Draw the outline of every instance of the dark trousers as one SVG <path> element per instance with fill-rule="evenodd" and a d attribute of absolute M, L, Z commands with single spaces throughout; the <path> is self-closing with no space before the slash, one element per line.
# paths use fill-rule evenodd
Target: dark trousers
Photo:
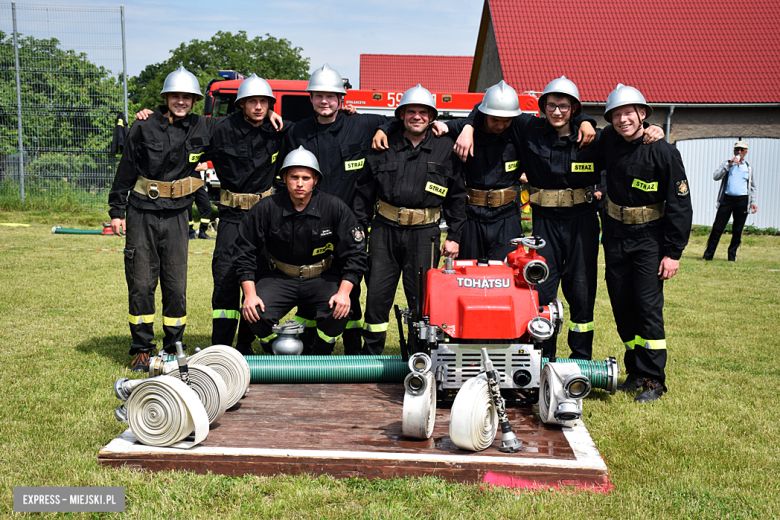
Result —
<path fill-rule="evenodd" d="M 130 353 L 147 352 L 155 349 L 153 324 L 155 312 L 155 293 L 159 278 L 162 292 L 164 347 L 169 353 L 175 351 L 174 343 L 182 340 L 186 322 L 186 295 L 188 248 L 187 209 L 155 211 L 141 210 L 128 204 L 126 217 L 127 227 L 125 252 L 125 272 L 129 295 L 129 317 L 132 340 Z"/>
<path fill-rule="evenodd" d="M 613 237 L 605 235 L 602 240 L 604 246 L 606 266 L 606 281 L 612 308 L 619 336 L 626 346 L 625 365 L 628 374 L 643 378 L 654 379 L 665 385 L 665 370 L 667 355 L 663 316 L 663 283 L 658 276 L 658 271 L 663 255 L 663 237 L 647 237 L 634 239 Z"/>
<path fill-rule="evenodd" d="M 403 272 L 403 286 L 409 308 L 413 308 L 414 302 L 418 295 L 418 269 L 424 268 L 423 278 L 432 264 L 431 251 L 434 243 L 433 265 L 437 267 L 440 257 L 440 230 L 438 226 L 416 227 L 395 227 L 376 218 L 373 222 L 369 242 L 369 249 L 371 266 L 370 270 L 371 274 L 367 283 L 367 297 L 364 330 L 365 343 L 363 353 L 369 355 L 379 355 L 383 353 L 389 322 L 389 313 L 394 301 L 399 278 Z"/>
<path fill-rule="evenodd" d="M 212 324 L 212 344 L 218 344 L 231 346 L 238 326 L 238 333 L 237 346 L 251 345 L 255 337 L 247 322 L 241 316 L 241 295 L 239 279 L 233 263 L 236 254 L 235 245 L 238 239 L 238 232 L 239 224 L 232 222 L 221 222 L 217 236 L 212 262 L 213 289 L 212 298 L 213 319 Z"/>
<path fill-rule="evenodd" d="M 205 231 L 211 219 L 213 209 L 205 187 L 205 186 L 195 191 L 195 204 L 197 207 L 200 214 L 200 229 Z M 188 208 L 188 216 L 190 225 L 193 225 L 193 214 L 192 207 L 191 204 Z"/>
<path fill-rule="evenodd" d="M 569 219 L 558 219 L 537 215 L 533 216 L 533 233 L 546 241 L 545 247 L 537 251 L 545 259 L 550 272 L 548 279 L 534 288 L 538 291 L 540 305 L 547 305 L 557 297 L 559 282 L 569 309 L 570 317 L 568 337 L 568 344 L 571 351 L 570 358 L 590 360 L 592 356 L 594 320 L 594 311 L 597 283 L 597 266 L 599 235 L 599 222 L 595 211 L 585 215 Z M 553 339 L 542 342 L 543 356 L 550 357 L 553 351 Z"/>
<path fill-rule="evenodd" d="M 481 222 L 475 219 L 467 218 L 463 230 L 459 247 L 458 259 L 483 259 L 504 261 L 508 253 L 517 248 L 509 244 L 510 240 L 523 236 L 521 216 L 516 213 L 506 218 L 493 222 Z"/>
<path fill-rule="evenodd" d="M 350 310 L 346 327 L 342 337 L 345 355 L 360 355 L 363 341 L 363 332 L 362 311 L 360 297 L 362 291 L 361 286 L 358 284 L 354 285 L 350 295 Z M 314 318 L 303 310 L 299 309 L 294 318 L 309 329 L 315 328 Z M 314 341 L 317 336 L 316 330 L 307 330 L 306 338 L 310 341 Z"/>
<path fill-rule="evenodd" d="M 266 310 L 262 313 L 258 307 L 260 321 L 248 325 L 257 337 L 264 338 L 272 335 L 272 327 L 294 307 L 298 306 L 298 312 L 313 317 L 317 327 L 317 337 L 311 350 L 304 350 L 304 354 L 325 355 L 332 353 L 336 339 L 342 334 L 349 318 L 334 319 L 333 310 L 329 306 L 329 299 L 337 293 L 341 282 L 340 276 L 332 269 L 319 276 L 311 278 L 292 278 L 276 271 L 258 280 L 255 285 L 257 294 L 264 304 Z"/>
<path fill-rule="evenodd" d="M 704 259 L 709 260 L 713 258 L 721 236 L 730 218 L 733 216 L 732 236 L 728 251 L 728 261 L 736 261 L 737 253 L 741 243 L 742 233 L 748 214 L 748 206 L 749 198 L 747 195 L 743 196 L 724 195 L 718 207 L 716 215 L 703 257 Z"/>

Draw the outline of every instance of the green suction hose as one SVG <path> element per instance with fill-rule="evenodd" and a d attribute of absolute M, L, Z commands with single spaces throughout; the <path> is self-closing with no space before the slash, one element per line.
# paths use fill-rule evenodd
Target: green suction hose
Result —
<path fill-rule="evenodd" d="M 382 355 L 384 356 L 246 356 L 250 371 L 250 382 L 254 384 L 286 383 L 402 383 L 409 371 L 408 364 L 402 361 L 401 356 Z M 605 361 L 592 361 L 558 358 L 557 363 L 577 363 L 583 374 L 590 380 L 592 387 L 606 390 L 614 394 L 617 378 L 617 364 L 612 357 Z M 550 360 L 542 358 L 542 367 Z"/>
<path fill-rule="evenodd" d="M 383 356 L 246 356 L 250 371 L 250 382 L 254 384 L 261 383 L 379 383 L 393 382 L 402 383 L 405 377 L 410 371 L 407 363 L 403 362 L 400 356 L 383 355 Z"/>
<path fill-rule="evenodd" d="M 82 229 L 69 228 L 55 227 L 52 229 L 52 233 L 57 234 L 85 235 L 102 235 L 104 231 L 100 230 Z"/>

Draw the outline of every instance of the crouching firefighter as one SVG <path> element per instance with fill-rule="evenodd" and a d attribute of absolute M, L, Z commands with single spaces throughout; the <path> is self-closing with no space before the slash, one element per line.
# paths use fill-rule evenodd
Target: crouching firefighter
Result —
<path fill-rule="evenodd" d="M 125 271 L 129 294 L 129 318 L 132 340 L 130 354 L 136 356 L 132 364 L 132 371 L 148 371 L 149 354 L 154 348 L 155 292 L 159 278 L 162 291 L 163 347 L 166 352 L 175 352 L 174 342 L 182 341 L 186 320 L 186 295 L 188 248 L 188 209 L 192 204 L 195 192 L 204 184 L 195 168 L 208 143 L 215 121 L 189 113 L 195 103 L 203 97 L 196 77 L 182 67 L 167 76 L 161 94 L 166 104 L 158 107 L 147 120 L 136 121 L 131 127 L 109 196 L 111 224 L 115 234 L 119 235 L 126 229 Z"/>
<path fill-rule="evenodd" d="M 336 340 L 345 330 L 350 309 L 350 292 L 360 281 L 367 268 L 365 232 L 347 205 L 337 198 L 313 188 L 322 178 L 316 156 L 301 147 L 287 155 L 279 172 L 287 189 L 259 201 L 240 223 L 235 264 L 244 295 L 242 314 L 255 334 L 262 339 L 271 339 L 273 326 L 294 307 L 316 320 L 318 337 L 312 346 L 308 346 L 303 354 L 330 355 Z M 266 265 L 261 256 L 264 247 L 269 257 Z"/>
<path fill-rule="evenodd" d="M 236 104 L 240 109 L 219 124 L 215 130 L 205 157 L 213 162 L 221 183 L 219 204 L 220 224 L 212 262 L 213 288 L 212 303 L 213 315 L 212 344 L 232 345 L 238 326 L 238 337 L 235 347 L 244 355 L 253 355 L 252 344 L 254 336 L 246 321 L 240 320 L 240 284 L 233 262 L 237 253 L 236 246 L 240 223 L 251 208 L 258 202 L 274 193 L 273 185 L 282 139 L 292 123 L 285 121 L 282 131 L 275 131 L 268 117 L 273 109 L 275 98 L 269 83 L 253 74 L 242 82 L 238 90 Z"/>

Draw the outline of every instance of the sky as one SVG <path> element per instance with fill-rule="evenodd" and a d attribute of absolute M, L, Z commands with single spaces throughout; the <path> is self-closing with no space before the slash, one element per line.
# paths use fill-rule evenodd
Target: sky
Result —
<path fill-rule="evenodd" d="M 305 0 L 259 1 L 170 0 L 165 2 L 149 1 L 128 1 L 124 2 L 128 75 L 135 76 L 148 64 L 162 61 L 170 57 L 170 50 L 193 39 L 208 40 L 218 31 L 235 32 L 245 30 L 250 38 L 267 34 L 279 38 L 284 38 L 302 49 L 301 54 L 309 58 L 312 71 L 327 63 L 357 88 L 359 81 L 359 56 L 365 53 L 400 54 L 474 55 L 483 4 L 480 0 L 423 1 L 419 0 L 370 0 L 314 1 Z M 58 6 L 117 6 L 105 2 L 46 0 L 30 2 L 17 0 L 17 6 L 24 4 L 44 4 Z"/>

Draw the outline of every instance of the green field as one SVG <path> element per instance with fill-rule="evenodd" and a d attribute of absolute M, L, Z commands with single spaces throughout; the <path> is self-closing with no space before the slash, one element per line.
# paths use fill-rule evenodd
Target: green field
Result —
<path fill-rule="evenodd" d="M 780 382 L 780 236 L 745 236 L 738 263 L 725 262 L 726 234 L 713 262 L 699 262 L 707 235 L 694 236 L 682 259 L 680 273 L 666 285 L 666 329 L 669 348 L 668 393 L 658 403 L 635 405 L 632 395 L 593 392 L 584 402 L 584 420 L 609 469 L 614 490 L 606 495 L 568 490 L 530 492 L 451 483 L 433 478 L 374 481 L 304 476 L 230 477 L 179 472 L 149 473 L 98 466 L 97 452 L 127 426 L 114 420 L 113 381 L 129 375 L 127 300 L 122 253 L 95 249 L 124 247 L 118 237 L 52 235 L 50 227 L 98 227 L 103 214 L 45 214 L 1 212 L 0 223 L 30 223 L 30 227 L 0 227 L 0 483 L 0 516 L 13 516 L 13 486 L 125 486 L 127 517 L 150 518 L 618 518 L 771 518 L 780 516 L 780 435 L 777 387 Z M 190 350 L 210 345 L 211 255 L 194 253 L 189 259 L 187 344 Z M 596 310 L 595 359 L 622 355 L 623 346 L 616 333 L 601 269 Z M 214 241 L 190 241 L 190 251 L 211 252 Z M 389 354 L 398 354 L 396 335 L 389 342 Z M 564 337 L 558 346 L 560 355 L 568 355 Z"/>

